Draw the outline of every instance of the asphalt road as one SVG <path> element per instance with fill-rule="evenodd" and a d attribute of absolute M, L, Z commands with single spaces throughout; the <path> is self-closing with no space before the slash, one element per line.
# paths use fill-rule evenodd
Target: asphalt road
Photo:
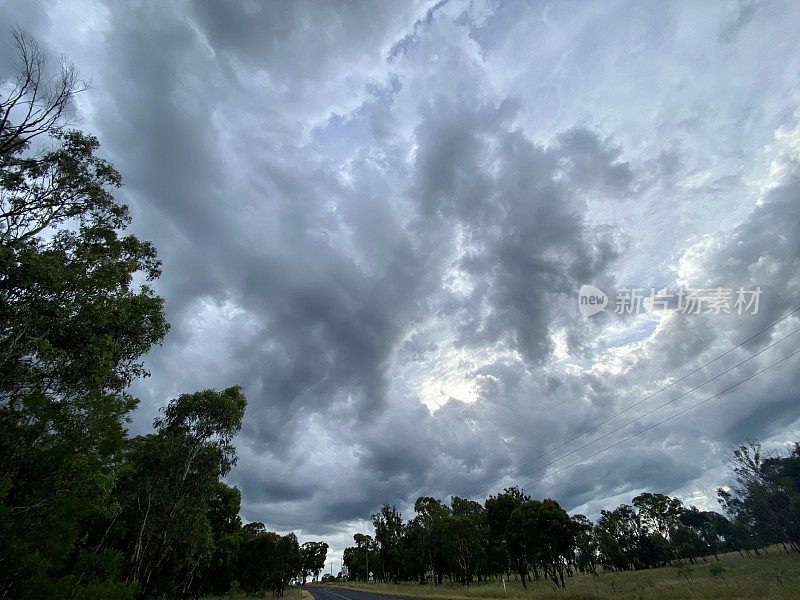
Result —
<path fill-rule="evenodd" d="M 315 600 L 402 600 L 398 597 L 388 596 L 348 590 L 339 588 L 321 587 L 311 586 L 313 587 L 304 587 L 314 596 Z"/>

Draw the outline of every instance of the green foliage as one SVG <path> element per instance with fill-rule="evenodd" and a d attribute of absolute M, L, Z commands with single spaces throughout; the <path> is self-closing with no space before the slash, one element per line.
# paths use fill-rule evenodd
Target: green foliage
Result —
<path fill-rule="evenodd" d="M 156 433 L 134 438 L 128 443 L 115 492 L 119 508 L 111 526 L 110 542 L 125 552 L 127 570 L 131 579 L 139 583 L 144 594 L 185 594 L 196 588 L 214 554 L 215 526 L 219 535 L 230 537 L 237 519 L 239 497 L 218 481 L 235 460 L 230 440 L 240 428 L 246 402 L 239 388 L 233 387 L 219 392 L 212 390 L 182 395 L 167 406 L 163 418 L 156 420 Z M 210 516 L 218 521 L 212 524 Z"/>
<path fill-rule="evenodd" d="M 380 512 L 373 515 L 372 519 L 375 530 L 375 540 L 378 545 L 377 557 L 383 579 L 397 581 L 400 576 L 401 560 L 400 549 L 403 527 L 402 517 L 396 507 L 384 503 Z"/>
<path fill-rule="evenodd" d="M 508 522 L 513 512 L 522 501 L 531 499 L 517 487 L 507 489 L 502 493 L 495 496 L 489 496 L 485 502 L 485 517 L 487 533 L 487 567 L 489 573 L 499 573 L 506 572 L 511 568 L 508 547 Z"/>
<path fill-rule="evenodd" d="M 346 548 L 343 554 L 343 564 L 346 568 L 351 579 L 356 580 L 367 580 L 369 571 L 374 571 L 378 548 L 371 536 L 357 533 L 354 537 L 355 546 Z M 368 570 L 368 563 L 372 566 Z"/>
<path fill-rule="evenodd" d="M 746 549 L 753 550 L 774 543 L 785 543 L 800 551 L 800 444 L 796 444 L 787 456 L 765 455 L 759 443 L 749 442 L 738 447 L 731 456 L 731 484 L 726 488 L 720 488 L 717 492 L 719 502 L 731 518 L 730 534 Z"/>
<path fill-rule="evenodd" d="M 645 492 L 633 498 L 632 504 L 637 510 L 642 527 L 649 532 L 660 534 L 664 537 L 668 537 L 670 532 L 677 524 L 680 516 L 684 510 L 684 506 L 679 499 L 660 494 Z"/>
<path fill-rule="evenodd" d="M 239 387 L 184 394 L 169 403 L 150 434 L 128 439 L 123 425 L 137 401 L 125 391 L 135 379 L 147 375 L 140 358 L 168 333 L 161 300 L 147 284 L 158 276 L 160 264 L 152 245 L 123 232 L 130 222 L 129 210 L 112 195 L 123 179 L 110 163 L 98 156 L 99 142 L 94 137 L 63 128 L 73 95 L 83 89 L 72 67 L 62 64 L 60 77 L 48 78 L 45 56 L 31 38 L 18 30 L 15 35 L 22 66 L 15 82 L 0 82 L 0 597 L 32 599 L 125 599 L 137 597 L 183 597 L 204 592 L 226 592 L 235 587 L 243 550 L 251 541 L 239 518 L 240 493 L 220 481 L 237 461 L 233 440 L 240 428 L 247 400 Z M 299 549 L 295 536 L 264 535 L 272 545 L 256 557 L 270 565 L 264 585 L 279 594 L 299 568 Z"/>
<path fill-rule="evenodd" d="M 487 556 L 484 548 L 485 532 L 485 509 L 479 503 L 453 496 L 451 500 L 451 513 L 445 521 L 443 529 L 443 547 L 445 555 L 449 557 L 451 566 L 455 568 L 455 574 L 460 582 L 467 585 L 471 584 L 474 573 L 484 570 Z"/>
<path fill-rule="evenodd" d="M 324 570 L 328 547 L 328 544 L 324 542 L 316 542 L 312 541 L 304 543 L 300 549 L 301 564 L 300 569 L 302 574 L 303 584 L 305 584 L 308 575 L 312 575 L 315 581 L 319 579 L 319 573 Z"/>
<path fill-rule="evenodd" d="M 564 587 L 564 565 L 573 553 L 574 539 L 572 522 L 568 514 L 553 500 L 547 499 L 543 501 L 525 500 L 513 511 L 507 525 L 509 549 L 517 571 L 523 579 L 532 568 L 536 578 L 541 574 L 550 579 L 558 586 Z"/>
<path fill-rule="evenodd" d="M 241 547 L 241 520 L 239 516 L 241 494 L 237 488 L 228 486 L 218 481 L 207 500 L 207 516 L 212 533 L 213 549 L 205 568 L 199 573 L 197 587 L 206 593 L 219 594 L 227 592 L 236 586 L 236 566 Z"/>
<path fill-rule="evenodd" d="M 577 514 L 572 517 L 572 527 L 575 544 L 575 565 L 582 572 L 586 572 L 596 575 L 597 573 L 596 566 L 599 553 L 598 541 L 592 523 L 585 515 Z"/>
<path fill-rule="evenodd" d="M 301 554 L 296 536 L 292 533 L 282 536 L 276 533 L 267 531 L 262 523 L 250 523 L 243 528 L 243 539 L 238 568 L 239 582 L 243 590 L 254 594 L 269 590 L 276 596 L 282 596 L 290 580 L 301 570 Z"/>
<path fill-rule="evenodd" d="M 442 585 L 445 579 L 467 585 L 493 578 L 506 578 L 512 571 L 523 588 L 532 581 L 545 580 L 561 588 L 577 572 L 598 576 L 608 572 L 652 569 L 671 565 L 688 583 L 698 561 L 735 550 L 750 554 L 766 543 L 779 543 L 784 551 L 800 549 L 797 541 L 800 500 L 800 445 L 795 445 L 788 455 L 764 455 L 756 443 L 739 447 L 733 454 L 732 485 L 718 493 L 730 516 L 686 506 L 677 498 L 646 492 L 634 497 L 632 505 L 622 504 L 613 510 L 603 510 L 595 524 L 582 515 L 569 516 L 554 500 L 535 501 L 516 487 L 487 498 L 483 504 L 453 496 L 450 506 L 433 497 L 420 497 L 414 505 L 416 516 L 404 524 L 396 508 L 387 504 L 373 518 L 377 542 L 364 533 L 354 535 L 355 547 L 346 548 L 343 561 L 350 581 L 365 581 L 367 573 L 365 565 L 368 553 L 370 568 L 381 581 L 414 581 Z"/>
<path fill-rule="evenodd" d="M 718 577 L 723 575 L 727 571 L 724 565 L 718 562 L 715 563 L 712 563 L 709 567 L 709 574 L 713 577 Z"/>
<path fill-rule="evenodd" d="M 0 590 L 3 595 L 22 597 L 90 597 L 102 588 L 109 597 L 129 597 L 134 587 L 114 580 L 111 555 L 81 547 L 92 518 L 108 509 L 124 438 L 123 420 L 137 402 L 123 390 L 136 378 L 145 374 L 140 357 L 167 333 L 162 301 L 145 284 L 134 288 L 133 279 L 147 281 L 159 276 L 159 264 L 151 244 L 120 233 L 129 223 L 127 207 L 116 202 L 111 192 L 122 180 L 111 165 L 97 156 L 98 140 L 79 132 L 63 130 L 61 116 L 80 85 L 72 69 L 65 66 L 55 82 L 43 80 L 45 58 L 31 39 L 17 31 L 15 37 L 25 64 L 16 82 L 0 86 L 0 265 L 0 538 Z M 43 143 L 34 149 L 34 137 Z"/>

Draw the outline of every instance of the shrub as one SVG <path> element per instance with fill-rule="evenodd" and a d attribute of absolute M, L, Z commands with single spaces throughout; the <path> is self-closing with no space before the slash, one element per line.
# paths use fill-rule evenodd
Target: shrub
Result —
<path fill-rule="evenodd" d="M 724 574 L 726 570 L 723 564 L 717 562 L 710 565 L 709 568 L 709 572 L 712 577 L 716 577 L 720 576 Z"/>

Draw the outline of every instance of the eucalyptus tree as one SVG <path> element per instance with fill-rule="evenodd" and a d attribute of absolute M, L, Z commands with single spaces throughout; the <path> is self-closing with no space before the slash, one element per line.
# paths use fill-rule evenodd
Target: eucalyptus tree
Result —
<path fill-rule="evenodd" d="M 596 567 L 599 555 L 599 546 L 596 535 L 594 525 L 585 515 L 577 514 L 571 517 L 573 531 L 573 535 L 575 540 L 575 552 L 574 563 L 578 570 L 582 572 L 586 572 L 596 575 L 597 573 Z"/>
<path fill-rule="evenodd" d="M 220 595 L 230 591 L 236 579 L 236 569 L 242 541 L 242 523 L 239 515 L 241 500 L 240 491 L 235 487 L 229 486 L 222 481 L 218 481 L 207 498 L 207 516 L 213 546 L 210 556 L 201 567 L 197 580 L 196 590 L 205 595 Z"/>
<path fill-rule="evenodd" d="M 467 585 L 471 583 L 474 575 L 484 570 L 486 565 L 485 534 L 484 536 L 485 508 L 477 502 L 453 496 L 451 500 L 450 513 L 445 520 L 443 528 L 443 545 L 452 570 L 456 573 L 460 582 Z"/>
<path fill-rule="evenodd" d="M 241 589 L 251 594 L 263 594 L 270 590 L 276 598 L 282 596 L 290 581 L 301 571 L 301 550 L 296 536 L 293 532 L 283 536 L 267 530 L 263 523 L 253 522 L 242 527 L 242 540 L 237 569 L 237 576 Z"/>
<path fill-rule="evenodd" d="M 713 511 L 701 511 L 693 506 L 681 513 L 680 521 L 683 525 L 695 531 L 704 545 L 703 554 L 711 554 L 719 561 L 718 553 L 728 548 L 726 548 L 732 540 L 732 529 L 730 521 L 722 515 Z"/>
<path fill-rule="evenodd" d="M 310 541 L 302 544 L 300 548 L 301 564 L 300 568 L 303 585 L 310 574 L 316 582 L 320 573 L 324 570 L 327 554 L 328 544 L 321 541 Z"/>
<path fill-rule="evenodd" d="M 415 502 L 414 509 L 417 514 L 418 521 L 424 533 L 424 551 L 428 561 L 428 567 L 432 574 L 434 581 L 441 585 L 446 567 L 446 558 L 443 547 L 446 521 L 451 514 L 449 507 L 437 499 L 430 497 L 421 497 Z"/>
<path fill-rule="evenodd" d="M 215 538 L 209 516 L 218 503 L 221 490 L 219 478 L 227 474 L 236 461 L 233 439 L 241 427 L 246 401 L 241 389 L 235 386 L 221 391 L 209 390 L 182 395 L 170 402 L 155 423 L 156 433 L 134 438 L 129 442 L 121 477 L 115 490 L 119 511 L 114 520 L 110 542 L 124 551 L 127 578 L 138 584 L 143 595 L 181 595 L 193 590 L 213 556 Z M 228 514 L 227 519 L 235 521 L 234 516 Z"/>
<path fill-rule="evenodd" d="M 360 580 L 365 581 L 369 578 L 369 573 L 374 567 L 374 561 L 377 554 L 375 543 L 372 537 L 368 535 L 360 533 L 356 533 L 353 537 L 356 546 L 345 548 L 343 555 L 343 565 L 347 568 L 348 576 L 351 580 Z M 372 558 L 372 567 L 370 567 L 370 555 Z"/>
<path fill-rule="evenodd" d="M 508 541 L 508 523 L 512 513 L 522 502 L 531 499 L 523 491 L 516 487 L 505 489 L 502 493 L 489 496 L 484 503 L 487 541 L 487 567 L 490 573 L 497 574 L 505 574 L 511 570 Z"/>
<path fill-rule="evenodd" d="M 800 549 L 800 464 L 800 448 L 796 445 L 788 456 L 765 453 L 758 442 L 740 444 L 731 454 L 731 477 L 728 487 L 717 489 L 718 500 L 731 519 L 746 548 L 758 552 L 758 548 L 775 543 L 789 544 L 796 549 Z"/>
<path fill-rule="evenodd" d="M 123 178 L 112 165 L 98 155 L 99 143 L 94 137 L 67 128 L 75 95 L 85 88 L 71 64 L 50 65 L 44 52 L 29 35 L 16 30 L 17 72 L 13 79 L 0 82 L 0 539 L 0 596 L 11 597 L 97 597 L 99 585 L 108 593 L 129 594 L 132 588 L 121 582 L 112 593 L 121 566 L 117 553 L 104 556 L 98 548 L 83 548 L 93 516 L 114 511 L 111 494 L 124 440 L 124 419 L 137 403 L 125 390 L 134 379 L 147 374 L 140 358 L 167 333 L 162 301 L 146 283 L 159 276 L 159 263 L 153 245 L 123 233 L 130 222 L 129 209 L 113 197 Z"/>
<path fill-rule="evenodd" d="M 642 527 L 638 514 L 632 506 L 623 504 L 611 511 L 602 510 L 596 524 L 596 529 L 600 552 L 600 560 L 605 567 L 620 570 L 631 570 L 635 567 L 637 554 L 642 533 Z"/>
<path fill-rule="evenodd" d="M 680 523 L 679 519 L 685 508 L 680 499 L 667 496 L 663 494 L 645 492 L 633 498 L 632 503 L 637 510 L 642 527 L 650 532 L 659 534 L 666 539 L 670 539 L 670 534 Z"/>
<path fill-rule="evenodd" d="M 569 516 L 555 500 L 546 499 L 542 501 L 532 500 L 523 501 L 513 512 L 508 523 L 509 549 L 517 570 L 524 584 L 526 577 L 531 569 L 537 579 L 542 576 L 551 580 L 556 586 L 565 587 L 564 571 L 574 555 L 575 542 L 573 524 Z"/>
<path fill-rule="evenodd" d="M 378 546 L 378 552 L 382 573 L 382 578 L 385 581 L 389 579 L 398 582 L 401 572 L 401 545 L 403 529 L 402 516 L 395 506 L 384 504 L 379 512 L 371 516 L 375 532 L 375 540 Z"/>

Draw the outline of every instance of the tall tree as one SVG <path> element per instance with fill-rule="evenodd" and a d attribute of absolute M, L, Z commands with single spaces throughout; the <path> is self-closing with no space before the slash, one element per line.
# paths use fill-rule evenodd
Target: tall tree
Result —
<path fill-rule="evenodd" d="M 159 263 L 152 245 L 121 233 L 130 222 L 128 208 L 114 199 L 111 191 L 121 184 L 121 175 L 98 154 L 98 140 L 66 127 L 74 95 L 84 89 L 73 67 L 62 63 L 52 75 L 45 55 L 32 38 L 16 30 L 18 65 L 16 80 L 0 82 L 0 539 L 0 597 L 55 597 L 59 594 L 93 597 L 95 585 L 113 586 L 119 562 L 111 553 L 104 559 L 98 549 L 83 549 L 80 544 L 94 515 L 110 510 L 110 496 L 124 438 L 124 419 L 137 401 L 124 391 L 133 379 L 146 373 L 139 358 L 167 332 L 162 300 L 146 285 L 134 287 L 134 279 L 151 280 L 159 276 Z"/>
<path fill-rule="evenodd" d="M 680 522 L 695 531 L 704 545 L 703 554 L 713 554 L 719 560 L 718 554 L 731 540 L 731 523 L 722 515 L 712 511 L 701 511 L 693 506 L 681 513 Z"/>
<path fill-rule="evenodd" d="M 291 580 L 300 572 L 301 564 L 301 560 L 300 547 L 296 536 L 293 532 L 280 537 L 277 546 L 277 552 L 274 556 L 272 563 L 273 572 L 270 581 L 270 588 L 275 596 L 283 596 L 285 590 Z"/>
<path fill-rule="evenodd" d="M 241 499 L 240 491 L 236 487 L 231 487 L 219 480 L 213 487 L 207 499 L 208 512 L 207 517 L 210 528 L 213 547 L 210 558 L 201 569 L 198 577 L 197 588 L 202 594 L 219 595 L 226 593 L 232 588 L 236 575 L 237 558 L 240 552 L 242 536 L 242 526 L 239 514 Z"/>
<path fill-rule="evenodd" d="M 214 539 L 209 514 L 219 500 L 220 487 L 219 478 L 228 473 L 236 458 L 232 440 L 241 427 L 246 401 L 239 387 L 232 387 L 222 391 L 209 390 L 180 396 L 168 404 L 162 417 L 155 421 L 156 433 L 131 439 L 127 452 L 125 468 L 115 491 L 119 504 L 111 541 L 125 551 L 128 578 L 138 584 L 144 595 L 186 594 L 196 586 L 213 553 Z"/>
<path fill-rule="evenodd" d="M 428 538 L 418 516 L 406 523 L 403 529 L 403 533 L 401 543 L 401 558 L 403 566 L 403 572 L 406 577 L 418 581 L 422 583 L 426 582 L 426 575 L 429 568 L 429 557 L 427 553 L 427 544 Z"/>
<path fill-rule="evenodd" d="M 343 555 L 343 563 L 348 571 L 348 577 L 352 580 L 359 580 L 366 581 L 369 577 L 369 572 L 373 571 L 374 567 L 374 562 L 377 555 L 375 542 L 371 536 L 357 532 L 353 537 L 356 546 L 345 548 Z"/>
<path fill-rule="evenodd" d="M 277 551 L 280 536 L 276 533 L 267 531 L 263 523 L 257 522 L 252 522 L 245 525 L 242 529 L 242 538 L 237 567 L 237 576 L 241 589 L 249 593 L 257 593 L 264 592 L 270 584 L 272 575 L 271 559 Z"/>
<path fill-rule="evenodd" d="M 301 571 L 301 551 L 296 537 L 293 532 L 284 536 L 267 530 L 263 523 L 253 522 L 242 527 L 242 541 L 237 570 L 238 580 L 243 590 L 252 594 L 261 594 L 269 590 L 277 597 L 282 596 L 289 582 Z"/>

